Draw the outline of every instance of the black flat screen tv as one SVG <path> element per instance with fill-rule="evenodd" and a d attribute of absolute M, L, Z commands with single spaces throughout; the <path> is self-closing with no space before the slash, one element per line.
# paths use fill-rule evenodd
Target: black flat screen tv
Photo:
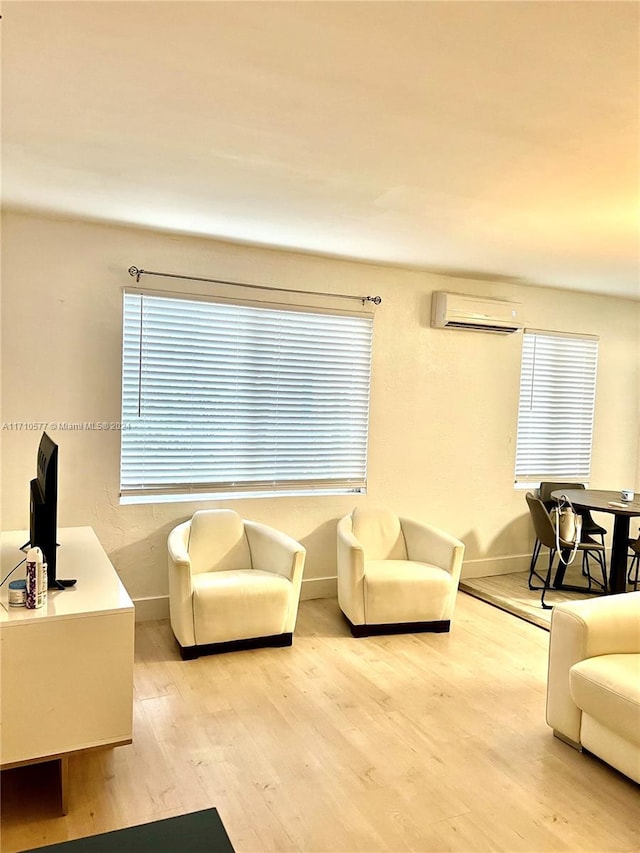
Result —
<path fill-rule="evenodd" d="M 48 588 L 60 588 L 56 578 L 58 475 L 58 447 L 46 433 L 42 434 L 37 453 L 37 474 L 30 484 L 30 547 L 40 547 L 47 566 Z"/>

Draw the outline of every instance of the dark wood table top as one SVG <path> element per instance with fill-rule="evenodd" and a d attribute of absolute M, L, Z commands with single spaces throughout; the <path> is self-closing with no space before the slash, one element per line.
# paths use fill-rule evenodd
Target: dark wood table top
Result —
<path fill-rule="evenodd" d="M 550 496 L 557 500 L 564 495 L 576 506 L 619 515 L 640 516 L 640 500 L 637 493 L 633 502 L 622 502 L 620 491 L 581 489 L 565 489 L 553 491 Z"/>

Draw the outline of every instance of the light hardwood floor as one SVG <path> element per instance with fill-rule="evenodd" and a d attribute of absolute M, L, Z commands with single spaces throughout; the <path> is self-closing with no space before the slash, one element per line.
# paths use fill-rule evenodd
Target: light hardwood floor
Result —
<path fill-rule="evenodd" d="M 302 601 L 293 648 L 230 653 L 182 663 L 166 621 L 139 624 L 136 641 L 134 744 L 70 759 L 69 815 L 60 818 L 44 765 L 3 773 L 1 850 L 5 853 L 216 806 L 237 853 L 253 851 L 543 851 L 640 851 L 640 793 L 637 786 L 593 757 L 578 753 L 554 738 L 544 721 L 546 663 L 549 633 L 464 594 L 460 592 L 452 633 L 352 639 L 333 600 Z"/>
<path fill-rule="evenodd" d="M 530 590 L 528 586 L 529 571 L 483 577 L 464 579 L 460 584 L 461 590 L 517 615 L 549 631 L 551 619 L 551 610 L 543 609 L 541 605 L 541 593 L 540 589 Z M 546 593 L 546 603 L 552 605 L 562 602 L 580 600 L 589 596 L 576 592 L 551 589 Z M 565 583 L 587 588 L 587 582 L 581 572 L 581 566 L 572 565 L 566 572 Z M 601 589 L 594 584 L 592 586 L 594 596 L 601 594 Z M 539 585 L 537 578 L 534 584 Z"/>

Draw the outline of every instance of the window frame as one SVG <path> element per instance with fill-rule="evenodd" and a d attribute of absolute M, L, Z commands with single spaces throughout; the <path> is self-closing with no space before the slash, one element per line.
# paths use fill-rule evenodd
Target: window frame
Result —
<path fill-rule="evenodd" d="M 514 469 L 514 485 L 516 489 L 537 488 L 542 481 L 558 481 L 588 484 L 591 474 L 599 347 L 599 336 L 535 329 L 524 329 L 522 339 L 522 358 L 520 374 Z M 543 458 L 546 464 L 542 467 L 538 465 Z M 574 425 L 567 424 L 570 417 Z M 544 421 L 544 431 L 540 428 Z"/>
<path fill-rule="evenodd" d="M 122 382 L 122 421 L 120 465 L 120 503 L 132 503 L 302 495 L 366 493 L 373 333 L 373 312 L 363 307 L 360 311 L 227 298 L 211 295 L 125 288 L 123 295 Z M 168 415 L 163 387 L 179 380 L 180 403 Z M 228 404 L 235 406 L 229 417 L 237 423 L 213 439 L 222 417 L 215 409 Z M 230 446 L 246 453 L 228 478 L 219 474 L 231 455 Z M 179 435 L 170 445 L 170 453 L 179 463 L 166 463 L 167 441 L 178 422 L 183 425 Z M 140 402 L 153 385 L 154 403 L 143 412 Z M 132 416 L 132 389 L 137 383 L 139 417 Z M 177 482 L 176 464 L 188 469 L 191 475 Z M 148 474 L 134 470 L 135 460 L 147 460 Z M 202 440 L 206 443 L 189 456 L 188 443 Z M 225 383 L 219 376 L 226 367 L 236 377 Z M 141 316 L 136 325 L 132 318 L 138 304 Z M 197 426 L 191 424 L 195 410 L 201 412 Z M 159 469 L 169 474 L 161 483 L 157 478 Z M 160 320 L 152 315 L 172 306 Z M 199 366 L 189 372 L 197 350 Z M 275 441 L 281 453 L 269 456 Z M 159 450 L 152 451 L 154 429 Z M 198 436 L 187 439 L 185 426 Z M 207 322 L 193 320 L 196 315 L 206 316 Z M 209 477 L 201 478 L 210 460 Z M 261 378 L 246 379 L 257 370 Z M 284 478 L 285 469 L 295 472 Z M 155 458 L 158 471 L 151 471 Z M 207 391 L 194 385 L 211 386 Z M 255 469 L 257 477 L 245 473 Z"/>

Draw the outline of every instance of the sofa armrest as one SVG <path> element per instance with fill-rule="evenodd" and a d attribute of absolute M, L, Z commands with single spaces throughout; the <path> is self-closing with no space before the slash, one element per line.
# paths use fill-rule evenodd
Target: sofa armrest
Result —
<path fill-rule="evenodd" d="M 609 654 L 640 652 L 640 592 L 604 596 L 588 600 L 558 604 L 552 610 L 548 666 L 546 715 L 547 723 L 558 733 L 576 743 L 580 742 L 581 711 L 575 704 L 571 696 L 569 675 L 571 667 L 578 662 L 588 658 Z"/>
<path fill-rule="evenodd" d="M 306 550 L 299 542 L 282 532 L 261 523 L 245 520 L 244 525 L 251 554 L 252 568 L 277 573 L 289 579 L 295 586 L 300 587 L 302 580 Z"/>
<path fill-rule="evenodd" d="M 430 563 L 443 569 L 451 575 L 456 584 L 459 580 L 465 548 L 464 543 L 448 533 L 436 527 L 411 519 L 401 518 L 400 521 L 406 545 L 408 559 L 413 561 Z"/>

